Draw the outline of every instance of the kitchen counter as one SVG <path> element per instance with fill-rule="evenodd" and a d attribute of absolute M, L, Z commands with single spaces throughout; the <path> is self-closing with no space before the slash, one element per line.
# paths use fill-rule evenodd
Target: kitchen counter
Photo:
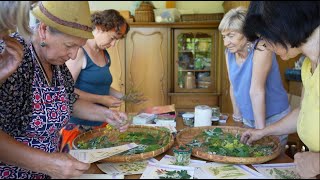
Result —
<path fill-rule="evenodd" d="M 293 162 L 293 159 L 292 159 L 283 152 L 278 156 L 278 157 L 270 161 L 266 162 L 267 163 L 288 163 Z M 87 174 L 105 174 L 95 165 L 97 164 L 93 163 L 90 168 L 86 173 Z M 243 127 L 243 123 L 238 122 L 234 122 L 230 116 L 227 121 L 227 123 L 221 124 L 222 123 L 218 124 L 224 126 L 222 125 L 234 126 Z M 181 117 L 177 118 L 177 128 L 176 126 L 177 131 L 178 131 L 188 127 L 183 124 L 183 121 Z M 173 156 L 172 148 L 170 148 L 167 152 L 162 154 L 155 157 L 155 159 L 160 160 L 161 160 L 163 156 L 167 154 Z M 125 179 L 140 179 L 140 176 L 142 175 L 127 175 L 126 174 Z M 199 161 L 199 158 L 195 157 L 192 156 L 192 159 L 198 159 Z M 176 140 L 174 144 L 172 147 L 173 147 L 177 145 Z M 249 164 L 248 167 L 252 168 L 251 164 L 250 166 Z"/>

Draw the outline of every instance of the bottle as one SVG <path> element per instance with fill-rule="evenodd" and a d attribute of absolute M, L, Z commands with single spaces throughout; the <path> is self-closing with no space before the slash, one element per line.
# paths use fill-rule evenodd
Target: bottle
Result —
<path fill-rule="evenodd" d="M 185 88 L 187 89 L 191 89 L 195 88 L 195 78 L 192 72 L 187 72 L 187 75 L 185 77 Z"/>
<path fill-rule="evenodd" d="M 213 107 L 212 110 L 212 118 L 211 119 L 213 123 L 213 125 L 218 125 L 219 124 L 220 114 L 220 108 L 216 106 L 217 107 Z"/>

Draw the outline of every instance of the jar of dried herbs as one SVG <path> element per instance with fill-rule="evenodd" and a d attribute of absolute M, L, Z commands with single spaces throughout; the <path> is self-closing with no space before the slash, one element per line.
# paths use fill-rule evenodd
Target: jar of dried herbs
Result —
<path fill-rule="evenodd" d="M 190 164 L 190 161 L 192 149 L 191 148 L 184 145 L 180 145 L 182 146 L 178 146 L 173 149 L 174 156 L 175 158 L 175 163 L 173 164 L 181 166 L 186 166 Z"/>

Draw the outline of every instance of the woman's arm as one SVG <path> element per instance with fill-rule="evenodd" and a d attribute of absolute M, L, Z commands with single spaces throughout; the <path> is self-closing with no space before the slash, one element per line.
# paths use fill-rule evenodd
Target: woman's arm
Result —
<path fill-rule="evenodd" d="M 48 153 L 38 149 L 30 147 L 22 143 L 17 141 L 13 138 L 4 132 L 5 131 L 0 130 L 0 161 L 4 163 L 24 168 L 29 170 L 46 174 L 54 178 L 66 178 L 77 177 L 84 173 L 84 172 L 90 168 L 90 164 L 80 162 L 67 153 Z"/>
<path fill-rule="evenodd" d="M 82 48 L 81 47 L 78 51 L 76 59 L 73 60 L 71 59 L 66 62 L 66 64 L 68 68 L 71 73 L 74 80 L 74 82 L 76 82 L 81 71 L 86 65 L 86 58 Z"/>
<path fill-rule="evenodd" d="M 241 142 L 248 144 L 252 144 L 253 142 L 258 140 L 266 136 L 273 135 L 281 135 L 295 133 L 297 130 L 297 122 L 299 114 L 300 108 L 296 108 L 298 109 L 295 109 L 282 119 L 279 121 L 268 126 L 263 129 L 250 129 L 243 133 L 241 138 Z"/>
<path fill-rule="evenodd" d="M 253 64 L 252 75 L 250 91 L 250 95 L 252 106 L 255 123 L 255 128 L 258 129 L 263 129 L 266 125 L 265 118 L 266 120 L 266 109 L 265 92 L 266 80 L 270 71 L 272 67 L 272 57 L 273 53 L 272 52 L 267 50 L 261 51 L 255 50 L 254 55 L 252 61 Z"/>
<path fill-rule="evenodd" d="M 291 112 L 279 121 L 268 126 L 263 129 L 250 129 L 243 133 L 241 138 L 241 142 L 249 144 L 262 138 L 265 136 L 274 135 L 282 135 L 289 134 L 297 132 L 297 124 L 300 111 L 300 108 L 296 108 Z M 302 88 L 301 102 L 302 102 L 304 95 L 304 88 Z"/>
<path fill-rule="evenodd" d="M 121 99 L 124 95 L 124 94 L 117 90 L 111 87 L 110 88 L 110 93 L 108 93 L 112 96 L 118 98 L 116 99 Z"/>
<path fill-rule="evenodd" d="M 73 105 L 73 113 L 72 115 L 79 118 L 88 120 L 93 121 L 107 122 L 112 125 L 119 129 L 120 129 L 121 132 L 125 131 L 128 127 L 128 119 L 126 114 L 122 112 L 111 110 L 103 106 L 95 104 L 91 102 L 81 99 L 77 99 L 77 100 Z"/>
<path fill-rule="evenodd" d="M 79 95 L 79 98 L 93 103 L 100 104 L 107 107 L 119 107 L 121 104 L 123 102 L 116 97 L 115 97 L 110 94 L 111 95 L 99 95 L 86 92 L 81 90 L 77 88 L 75 88 L 75 93 Z"/>

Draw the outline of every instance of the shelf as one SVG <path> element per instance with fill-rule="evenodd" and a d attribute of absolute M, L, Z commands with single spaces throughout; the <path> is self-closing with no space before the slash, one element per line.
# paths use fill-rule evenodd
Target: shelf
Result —
<path fill-rule="evenodd" d="M 211 51 L 195 51 L 195 53 L 211 53 Z"/>
<path fill-rule="evenodd" d="M 211 72 L 211 70 L 198 70 L 186 69 L 182 69 L 184 70 L 179 70 L 177 71 L 186 72 Z"/>
<path fill-rule="evenodd" d="M 180 53 L 193 53 L 193 50 L 182 50 L 180 51 L 178 52 Z"/>
<path fill-rule="evenodd" d="M 222 94 L 218 93 L 201 93 L 195 92 L 191 92 L 189 93 L 168 93 L 169 96 L 178 96 L 176 95 L 180 96 L 179 95 L 183 96 L 188 95 L 193 96 L 197 95 L 210 96 L 218 96 Z"/>
<path fill-rule="evenodd" d="M 211 53 L 211 51 L 200 51 L 186 50 L 177 51 L 180 53 Z"/>

